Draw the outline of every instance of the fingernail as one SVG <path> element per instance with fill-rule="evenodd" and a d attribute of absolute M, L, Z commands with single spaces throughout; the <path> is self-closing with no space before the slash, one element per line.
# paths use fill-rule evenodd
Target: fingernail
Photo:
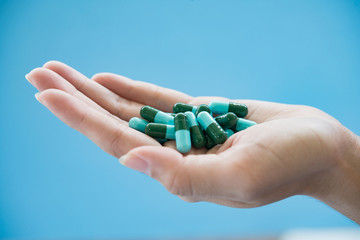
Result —
<path fill-rule="evenodd" d="M 150 176 L 150 170 L 148 162 L 144 159 L 137 156 L 127 155 L 123 155 L 119 160 L 120 163 L 125 166 L 132 169 L 143 173 L 149 176 Z"/>
<path fill-rule="evenodd" d="M 26 74 L 25 77 L 32 85 L 32 83 L 30 79 L 29 74 Z"/>
<path fill-rule="evenodd" d="M 35 96 L 36 100 L 40 102 L 41 103 L 40 99 L 39 98 L 39 94 L 41 93 L 36 93 Z"/>

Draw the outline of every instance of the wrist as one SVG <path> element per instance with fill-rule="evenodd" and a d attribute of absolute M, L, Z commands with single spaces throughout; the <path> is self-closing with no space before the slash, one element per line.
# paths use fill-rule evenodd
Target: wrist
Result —
<path fill-rule="evenodd" d="M 360 137 L 356 135 L 344 127 L 343 126 L 340 134 L 337 154 L 333 157 L 335 158 L 334 163 L 331 167 L 317 174 L 312 181 L 311 185 L 317 186 L 315 188 L 309 195 L 320 200 L 343 214 L 358 223 L 360 223 L 360 143 Z"/>

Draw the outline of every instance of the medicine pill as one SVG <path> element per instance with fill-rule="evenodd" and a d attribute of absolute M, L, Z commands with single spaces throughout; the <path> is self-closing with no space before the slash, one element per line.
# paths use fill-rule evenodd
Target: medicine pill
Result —
<path fill-rule="evenodd" d="M 195 116 L 199 116 L 197 115 L 201 112 L 204 111 L 208 112 L 212 117 L 212 113 L 208 105 L 204 104 L 202 104 L 198 106 L 196 111 Z"/>
<path fill-rule="evenodd" d="M 228 112 L 232 112 L 238 116 L 238 117 L 242 117 L 242 118 L 246 116 L 248 112 L 248 109 L 246 105 L 244 104 L 243 104 L 232 102 L 213 101 L 211 102 L 210 102 L 209 106 L 211 110 L 214 114 L 224 114 Z"/>
<path fill-rule="evenodd" d="M 143 119 L 136 117 L 134 117 L 129 120 L 129 127 L 130 127 L 139 131 L 145 133 L 145 130 L 146 126 L 149 122 Z"/>
<path fill-rule="evenodd" d="M 249 120 L 248 119 L 238 118 L 237 122 L 235 127 L 232 128 L 233 130 L 240 131 L 245 129 L 251 126 L 256 125 L 256 122 Z"/>
<path fill-rule="evenodd" d="M 217 143 L 211 139 L 207 134 L 206 136 L 206 141 L 207 139 L 205 146 L 207 149 L 210 149 L 217 145 Z"/>
<path fill-rule="evenodd" d="M 150 123 L 146 126 L 145 131 L 145 133 L 150 136 L 154 138 L 167 139 L 175 139 L 175 128 L 173 125 L 169 125 L 157 123 Z"/>
<path fill-rule="evenodd" d="M 203 104 L 196 106 L 184 103 L 176 103 L 173 107 L 173 113 L 167 113 L 146 105 L 140 110 L 140 114 L 143 119 L 136 117 L 130 119 L 129 123 L 129 127 L 133 128 L 150 136 L 162 144 L 168 140 L 176 140 L 176 146 L 179 152 L 186 153 L 190 151 L 192 146 L 199 148 L 205 147 L 210 149 L 217 145 L 223 143 L 236 132 L 243 130 L 256 124 L 256 122 L 242 118 L 246 116 L 248 112 L 247 105 L 231 102 L 212 101 L 209 105 Z M 213 119 L 212 113 L 220 115 Z"/>
<path fill-rule="evenodd" d="M 187 121 L 187 116 L 183 113 L 178 113 L 175 117 L 174 121 L 175 127 L 175 132 L 176 146 L 178 150 L 182 153 L 186 153 L 191 150 L 191 140 L 190 133 Z"/>
<path fill-rule="evenodd" d="M 234 127 L 236 125 L 238 118 L 234 113 L 230 112 L 223 115 L 218 116 L 214 118 L 219 125 L 224 129 Z"/>
<path fill-rule="evenodd" d="M 199 113 L 197 117 L 199 123 L 205 130 L 207 134 L 215 143 L 220 144 L 224 143 L 225 142 L 227 138 L 227 134 L 226 133 L 216 121 L 211 116 L 207 111 L 203 111 Z"/>
<path fill-rule="evenodd" d="M 152 107 L 148 106 L 145 106 L 141 108 L 140 113 L 141 117 L 149 121 L 149 122 L 160 123 L 164 124 L 173 125 L 174 123 L 174 117 L 170 115 Z"/>
<path fill-rule="evenodd" d="M 226 133 L 228 138 L 234 134 L 234 131 L 230 129 L 226 129 L 225 131 Z"/>
<path fill-rule="evenodd" d="M 187 121 L 190 131 L 191 140 L 192 144 L 195 148 L 201 148 L 205 146 L 206 140 L 202 130 L 199 125 L 193 112 L 188 111 L 184 113 L 187 117 Z"/>
<path fill-rule="evenodd" d="M 178 103 L 174 104 L 173 108 L 173 112 L 176 113 L 180 113 L 180 112 L 184 113 L 188 111 L 190 111 L 194 113 L 195 115 L 197 108 L 197 107 L 193 105 L 184 103 Z"/>

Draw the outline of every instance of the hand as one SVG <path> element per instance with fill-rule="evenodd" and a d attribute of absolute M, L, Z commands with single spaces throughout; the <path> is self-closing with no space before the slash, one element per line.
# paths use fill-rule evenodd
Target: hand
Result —
<path fill-rule="evenodd" d="M 87 136 L 106 152 L 120 159 L 121 163 L 131 168 L 145 173 L 159 181 L 172 193 L 187 201 L 206 201 L 234 207 L 255 207 L 270 203 L 297 194 L 309 195 L 320 199 L 356 221 L 360 221 L 360 204 L 358 200 L 360 196 L 360 167 L 359 138 L 326 113 L 312 107 L 247 100 L 230 100 L 246 104 L 249 110 L 248 118 L 260 124 L 232 135 L 223 145 L 217 146 L 210 150 L 196 148 L 184 156 L 175 150 L 174 141 L 169 141 L 163 146 L 153 139 L 128 127 L 128 121 L 131 117 L 138 116 L 140 108 L 145 104 L 170 113 L 173 105 L 179 101 L 196 105 L 208 103 L 212 100 L 220 100 L 229 101 L 229 99 L 214 97 L 192 97 L 176 91 L 159 87 L 145 82 L 134 81 L 124 77 L 108 73 L 96 74 L 91 80 L 63 63 L 51 61 L 27 74 L 27 78 L 40 92 L 36 98 L 65 123 Z"/>

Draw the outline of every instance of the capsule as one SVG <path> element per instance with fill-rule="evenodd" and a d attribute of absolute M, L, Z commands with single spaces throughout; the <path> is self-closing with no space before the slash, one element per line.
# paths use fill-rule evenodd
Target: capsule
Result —
<path fill-rule="evenodd" d="M 217 144 L 221 144 L 226 141 L 227 137 L 227 135 L 226 133 L 216 121 L 212 118 L 208 112 L 204 111 L 202 113 L 201 111 L 197 117 L 199 123 L 205 130 L 208 136 Z"/>
<path fill-rule="evenodd" d="M 220 126 L 225 129 L 228 128 L 234 127 L 236 125 L 238 118 L 234 113 L 230 112 L 216 117 L 215 118 L 215 119 Z"/>
<path fill-rule="evenodd" d="M 145 106 L 141 108 L 140 113 L 141 117 L 149 121 L 149 122 L 160 123 L 164 124 L 173 125 L 174 123 L 174 117 L 170 115 L 152 107 L 148 106 Z"/>
<path fill-rule="evenodd" d="M 228 138 L 234 134 L 234 131 L 230 129 L 226 129 L 225 131 L 226 133 Z"/>
<path fill-rule="evenodd" d="M 190 131 L 192 145 L 196 148 L 201 148 L 205 146 L 206 140 L 202 130 L 199 125 L 193 112 L 187 111 L 185 113 Z"/>
<path fill-rule="evenodd" d="M 197 115 L 201 112 L 204 111 L 208 112 L 212 117 L 212 113 L 208 105 L 204 104 L 202 104 L 198 106 L 196 111 L 195 116 L 199 116 Z"/>
<path fill-rule="evenodd" d="M 205 146 L 207 149 L 210 149 L 217 145 L 215 141 L 214 141 L 210 138 L 208 137 L 210 136 L 206 136 L 206 141 L 207 139 Z"/>
<path fill-rule="evenodd" d="M 176 113 L 180 113 L 180 112 L 184 113 L 188 111 L 190 111 L 194 113 L 195 115 L 197 108 L 197 107 L 193 105 L 184 103 L 178 103 L 174 104 L 173 108 L 173 112 Z"/>
<path fill-rule="evenodd" d="M 246 119 L 240 118 L 238 118 L 236 125 L 232 129 L 236 131 L 240 131 L 245 129 L 251 126 L 256 125 L 256 122 Z"/>
<path fill-rule="evenodd" d="M 185 114 L 183 113 L 178 113 L 175 117 L 174 121 L 175 129 L 176 148 L 182 153 L 186 153 L 191 150 L 191 140 L 189 128 L 187 122 L 187 118 Z"/>
<path fill-rule="evenodd" d="M 143 119 L 136 117 L 134 117 L 129 120 L 129 127 L 137 130 L 141 132 L 145 133 L 145 130 L 146 126 L 149 122 Z"/>
<path fill-rule="evenodd" d="M 246 105 L 244 104 L 243 104 L 232 102 L 213 101 L 211 102 L 210 102 L 209 106 L 212 112 L 216 114 L 224 114 L 230 112 L 231 112 L 235 113 L 238 117 L 242 117 L 242 118 L 246 116 L 248 112 L 248 109 Z"/>
<path fill-rule="evenodd" d="M 173 125 L 169 125 L 157 123 L 150 123 L 146 126 L 145 130 L 145 134 L 146 134 L 154 138 L 165 139 L 175 139 L 175 128 Z"/>

